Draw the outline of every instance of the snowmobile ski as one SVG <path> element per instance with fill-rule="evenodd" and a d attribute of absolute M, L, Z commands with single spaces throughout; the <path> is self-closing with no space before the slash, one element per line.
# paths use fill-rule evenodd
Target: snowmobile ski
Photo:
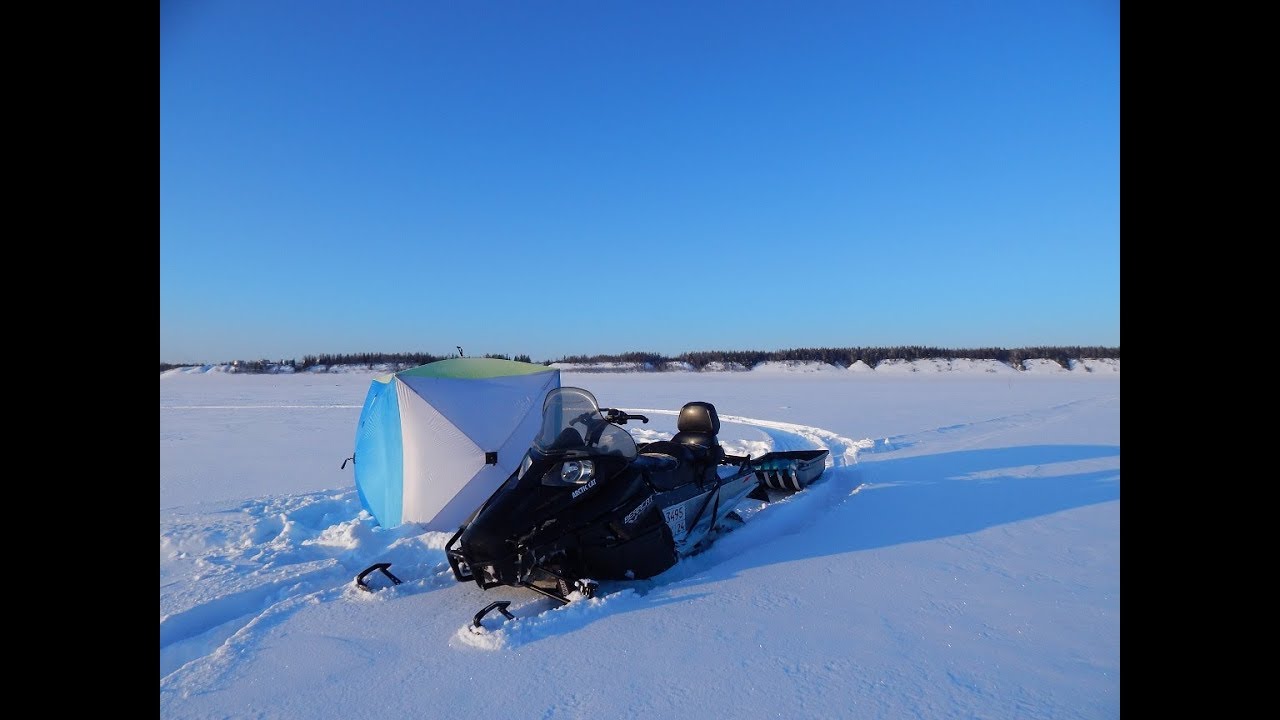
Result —
<path fill-rule="evenodd" d="M 374 564 L 362 571 L 355 579 L 355 583 L 358 588 L 367 592 L 371 592 L 374 590 L 365 583 L 365 578 L 375 571 L 379 571 L 389 579 L 395 585 L 400 585 L 403 581 L 390 572 L 389 568 L 392 563 L 386 562 Z"/>

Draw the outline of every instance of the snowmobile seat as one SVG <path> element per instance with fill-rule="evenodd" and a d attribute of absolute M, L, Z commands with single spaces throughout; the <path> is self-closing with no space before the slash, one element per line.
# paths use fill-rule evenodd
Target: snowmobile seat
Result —
<path fill-rule="evenodd" d="M 650 472 L 669 472 L 676 469 L 679 465 L 678 459 L 670 455 L 658 452 L 648 452 L 638 455 L 634 462 L 637 467 Z"/>
<path fill-rule="evenodd" d="M 689 447 L 669 440 L 650 442 L 642 446 L 634 464 L 647 472 L 647 478 L 657 491 L 662 492 L 674 489 L 695 479 L 693 468 L 695 462 Z"/>
<path fill-rule="evenodd" d="M 717 439 L 720 423 L 716 409 L 711 403 L 696 401 L 685 404 L 680 411 L 677 423 L 678 433 L 672 438 L 673 442 L 686 446 L 695 461 L 717 465 L 724 459 L 724 452 Z"/>

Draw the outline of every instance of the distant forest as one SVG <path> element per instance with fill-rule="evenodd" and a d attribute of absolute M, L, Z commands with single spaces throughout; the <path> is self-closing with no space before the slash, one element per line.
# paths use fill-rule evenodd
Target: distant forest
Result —
<path fill-rule="evenodd" d="M 736 363 L 748 368 L 769 361 L 817 361 L 847 367 L 859 360 L 873 368 L 882 361 L 893 359 L 910 361 L 924 359 L 994 359 L 1014 366 L 1028 359 L 1051 359 L 1066 367 L 1068 360 L 1112 358 L 1120 359 L 1120 348 L 1068 346 L 1046 346 L 1011 349 L 990 347 L 986 348 L 957 349 L 922 346 L 896 346 L 890 347 L 807 348 L 770 351 L 702 351 L 685 353 L 673 358 L 656 353 L 634 352 L 616 355 L 568 356 L 554 362 L 579 363 L 618 362 L 645 364 L 659 369 L 669 363 L 687 363 L 700 370 L 710 363 Z"/>
<path fill-rule="evenodd" d="M 816 361 L 847 367 L 859 360 L 873 368 L 885 360 L 955 359 L 996 360 L 1017 367 L 1027 359 L 1050 359 L 1067 368 L 1069 360 L 1092 359 L 1120 359 L 1120 347 L 1080 346 L 1041 346 L 1010 349 L 996 347 L 957 349 L 922 346 L 896 346 L 890 347 L 806 348 L 769 351 L 702 351 L 685 353 L 672 357 L 653 352 L 629 352 L 620 354 L 576 355 L 541 361 L 545 366 L 554 363 L 621 363 L 634 364 L 644 369 L 660 371 L 672 364 L 679 366 L 687 364 L 700 371 L 710 363 L 737 364 L 748 369 L 767 361 Z M 301 359 L 236 361 L 228 364 L 233 372 L 260 373 L 320 371 L 331 366 L 382 366 L 403 369 L 457 356 L 440 356 L 427 353 L 359 353 L 308 355 Z M 533 362 L 528 355 L 487 354 L 482 357 Z M 190 367 L 200 364 L 171 364 L 161 362 L 160 372 L 177 367 Z"/>
<path fill-rule="evenodd" d="M 289 367 L 294 372 L 303 372 L 317 368 L 327 368 L 331 366 L 363 366 L 369 368 L 380 365 L 408 368 L 458 356 L 452 355 L 439 356 L 428 353 L 357 353 L 353 354 L 334 354 L 306 355 L 299 361 L 292 359 L 273 361 L 264 359 L 248 361 L 239 360 L 227 363 L 215 363 L 230 365 L 235 372 L 254 373 L 278 372 Z M 482 357 L 533 363 L 529 355 L 524 355 L 487 354 Z M 160 372 L 177 367 L 198 367 L 202 363 L 171 364 L 161 362 Z M 550 360 L 541 364 L 550 364 Z"/>

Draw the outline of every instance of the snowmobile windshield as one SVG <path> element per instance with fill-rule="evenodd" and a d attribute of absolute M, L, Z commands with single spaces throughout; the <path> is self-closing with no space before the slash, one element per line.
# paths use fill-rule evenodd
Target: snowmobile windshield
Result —
<path fill-rule="evenodd" d="M 601 412 L 593 395 L 582 388 L 562 387 L 551 391 L 544 402 L 541 429 L 533 444 L 542 453 L 549 455 L 563 454 L 572 457 L 588 457 L 598 455 L 618 456 L 630 460 L 636 458 L 637 450 L 634 440 L 626 430 L 607 421 Z"/>

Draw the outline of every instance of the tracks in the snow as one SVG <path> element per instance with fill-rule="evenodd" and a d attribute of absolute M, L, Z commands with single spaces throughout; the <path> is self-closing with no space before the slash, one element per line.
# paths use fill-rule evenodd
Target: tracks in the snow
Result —
<path fill-rule="evenodd" d="M 162 551 L 167 547 L 201 570 L 191 570 L 185 582 L 214 584 L 213 590 L 202 588 L 202 598 L 160 619 L 161 680 L 189 664 L 205 661 L 222 666 L 266 630 L 308 604 L 344 599 L 355 601 L 422 593 L 455 584 L 441 549 L 443 533 L 424 533 L 412 524 L 384 531 L 362 512 L 354 490 L 275 497 L 242 505 L 229 521 L 214 514 L 173 524 L 161 538 Z M 748 525 L 722 538 L 708 551 L 681 564 L 661 576 L 663 585 L 684 579 L 732 557 L 734 551 L 788 532 L 854 489 L 852 481 L 832 482 L 830 478 L 799 498 L 790 498 Z M 641 594 L 656 585 L 649 582 L 600 598 L 521 618 L 488 639 L 467 633 L 466 644 L 492 648 L 527 642 L 574 624 L 619 611 L 629 602 L 653 603 Z M 859 450 L 873 446 L 870 440 L 852 440 L 822 428 L 722 414 L 722 422 L 756 428 L 767 435 L 774 450 L 829 448 L 829 475 L 855 463 Z M 377 560 L 393 562 L 402 578 L 416 578 L 388 592 L 369 595 L 354 590 L 351 579 L 358 570 Z M 648 409 L 637 412 L 676 416 L 676 411 Z"/>

